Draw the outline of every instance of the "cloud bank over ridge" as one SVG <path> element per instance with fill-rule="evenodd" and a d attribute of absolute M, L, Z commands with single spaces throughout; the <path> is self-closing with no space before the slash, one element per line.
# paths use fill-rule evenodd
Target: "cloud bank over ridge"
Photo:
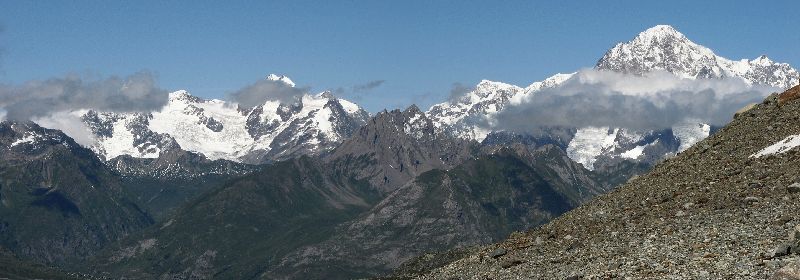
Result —
<path fill-rule="evenodd" d="M 510 105 L 487 121 L 486 125 L 495 129 L 525 132 L 536 131 L 540 128 L 557 126 L 568 127 L 601 127 L 605 126 L 644 130 L 667 128 L 688 121 L 694 121 L 717 125 L 722 125 L 730 121 L 734 113 L 747 104 L 761 102 L 767 95 L 780 90 L 772 87 L 748 84 L 738 78 L 720 79 L 682 79 L 667 72 L 655 71 L 643 76 L 591 69 L 584 69 L 558 87 L 541 90 L 516 104 Z"/>
<path fill-rule="evenodd" d="M 114 112 L 144 112 L 156 110 L 164 106 L 168 99 L 168 92 L 157 86 L 155 76 L 148 72 L 140 72 L 123 78 L 114 76 L 103 79 L 88 79 L 75 76 L 69 76 L 62 78 L 53 78 L 45 80 L 33 80 L 20 85 L 0 85 L 0 108 L 6 111 L 6 117 L 10 119 L 23 120 L 46 116 L 56 112 L 71 111 L 86 109 L 93 109 Z"/>
<path fill-rule="evenodd" d="M 163 107 L 168 101 L 168 92 L 157 85 L 155 76 L 148 72 L 141 72 L 125 77 L 118 77 L 114 76 L 102 79 L 90 79 L 74 75 L 63 77 L 29 81 L 19 85 L 0 85 L 0 120 L 8 119 L 22 121 L 31 120 L 45 127 L 62 130 L 81 144 L 87 146 L 93 143 L 91 133 L 78 115 L 73 113 L 91 109 L 109 112 L 147 112 L 157 110 Z"/>

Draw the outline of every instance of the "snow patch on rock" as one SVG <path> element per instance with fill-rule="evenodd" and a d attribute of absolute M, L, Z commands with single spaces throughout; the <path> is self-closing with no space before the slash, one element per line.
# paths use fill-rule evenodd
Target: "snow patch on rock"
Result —
<path fill-rule="evenodd" d="M 785 152 L 790 150 L 795 147 L 800 146 L 800 134 L 796 135 L 792 135 L 785 138 L 783 140 L 779 141 L 774 144 L 764 148 L 758 152 L 749 157 L 756 157 L 756 158 Z"/>

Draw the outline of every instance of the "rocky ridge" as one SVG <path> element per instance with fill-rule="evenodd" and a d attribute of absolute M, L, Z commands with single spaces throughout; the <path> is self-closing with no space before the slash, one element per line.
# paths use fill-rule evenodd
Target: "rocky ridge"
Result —
<path fill-rule="evenodd" d="M 382 274 L 396 267 L 406 260 L 425 252 L 470 246 L 496 241 L 511 232 L 542 224 L 594 196 L 606 191 L 600 179 L 568 159 L 563 150 L 551 145 L 545 145 L 532 150 L 519 145 L 512 148 L 489 148 L 474 159 L 469 159 L 449 170 L 435 169 L 423 173 L 389 194 L 371 208 L 350 221 L 340 224 L 324 241 L 300 247 L 283 258 L 279 264 L 270 271 L 269 275 L 289 275 L 294 278 L 335 278 L 372 276 Z M 335 274 L 329 267 L 336 267 L 341 274 Z"/>
<path fill-rule="evenodd" d="M 420 174 L 433 169 L 448 169 L 470 158 L 478 144 L 473 141 L 452 137 L 447 134 L 437 131 L 432 120 L 416 106 L 412 105 L 404 111 L 398 110 L 384 111 L 371 118 L 369 122 L 354 133 L 352 137 L 344 142 L 324 159 L 334 168 L 345 174 L 350 174 L 359 179 L 365 179 L 382 192 L 387 193 L 393 191 Z"/>
<path fill-rule="evenodd" d="M 250 165 L 221 159 L 215 160 L 210 160 L 201 154 L 176 149 L 163 152 L 156 158 L 137 158 L 127 155 L 118 156 L 106 162 L 109 167 L 124 177 L 146 177 L 154 179 L 170 179 L 174 180 L 187 179 L 192 179 L 212 175 L 243 175 L 258 168 L 254 165 Z"/>

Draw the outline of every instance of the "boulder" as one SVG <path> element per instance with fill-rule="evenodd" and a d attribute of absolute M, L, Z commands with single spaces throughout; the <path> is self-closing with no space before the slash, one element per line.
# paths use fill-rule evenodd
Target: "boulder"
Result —
<path fill-rule="evenodd" d="M 782 243 L 777 246 L 769 253 L 768 257 L 771 258 L 776 258 L 786 256 L 790 254 L 791 252 L 791 244 L 787 243 Z"/>
<path fill-rule="evenodd" d="M 494 258 L 498 258 L 502 256 L 507 254 L 507 250 L 503 248 L 499 248 L 495 250 L 490 254 L 490 257 Z"/>
<path fill-rule="evenodd" d="M 787 191 L 790 193 L 796 193 L 800 192 L 800 183 L 793 183 L 787 187 Z"/>

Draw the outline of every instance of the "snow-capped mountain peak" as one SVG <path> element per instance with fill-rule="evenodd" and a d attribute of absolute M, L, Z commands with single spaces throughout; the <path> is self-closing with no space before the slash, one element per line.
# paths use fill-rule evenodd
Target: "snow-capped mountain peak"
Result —
<path fill-rule="evenodd" d="M 211 159 L 224 159 L 242 162 L 257 163 L 307 154 L 316 154 L 329 151 L 369 119 L 369 114 L 356 104 L 335 97 L 329 92 L 299 95 L 291 104 L 270 100 L 252 108 L 243 109 L 235 103 L 222 100 L 198 98 L 183 89 L 169 94 L 169 101 L 161 110 L 150 113 L 109 113 L 90 111 L 80 117 L 91 130 L 97 140 L 94 150 L 107 159 L 122 155 L 144 158 L 154 158 L 171 149 L 180 149 L 200 153 Z M 288 86 L 295 86 L 294 82 L 286 76 L 271 74 L 265 79 L 284 83 Z"/>
<path fill-rule="evenodd" d="M 440 131 L 462 139 L 473 139 L 477 141 L 482 141 L 492 131 L 484 125 L 491 121 L 492 115 L 504 109 L 510 104 L 518 104 L 531 97 L 535 93 L 544 89 L 555 87 L 572 77 L 575 73 L 563 74 L 559 73 L 540 82 L 536 82 L 525 88 L 506 83 L 487 80 L 483 80 L 476 85 L 474 89 L 457 99 L 437 104 L 431 107 L 426 113 L 433 122 L 435 127 Z"/>
<path fill-rule="evenodd" d="M 596 64 L 597 69 L 641 75 L 657 70 L 667 71 L 680 77 L 689 79 L 708 78 L 739 78 L 749 84 L 765 85 L 785 89 L 795 85 L 800 75 L 794 68 L 784 63 L 776 63 L 764 55 L 752 60 L 743 59 L 738 61 L 734 61 L 717 55 L 710 49 L 691 41 L 684 35 L 668 25 L 658 25 L 642 32 L 629 42 L 619 43 L 607 52 Z"/>
<path fill-rule="evenodd" d="M 723 75 L 723 70 L 718 64 L 716 55 L 709 49 L 691 41 L 684 35 L 668 25 L 659 25 L 641 32 L 632 40 L 626 43 L 618 43 L 601 58 L 595 66 L 599 69 L 641 75 L 656 70 L 664 70 L 685 78 L 708 77 L 719 77 Z"/>
<path fill-rule="evenodd" d="M 517 86 L 501 82 L 492 81 L 483 79 L 476 87 L 476 90 L 473 92 L 479 96 L 484 97 L 494 93 L 503 91 L 504 92 L 515 92 L 521 89 Z"/>
<path fill-rule="evenodd" d="M 657 25 L 641 32 L 630 41 L 617 44 L 605 53 L 595 66 L 598 70 L 606 70 L 637 75 L 645 75 L 653 71 L 665 71 L 686 79 L 708 79 L 731 78 L 742 79 L 745 83 L 771 86 L 779 88 L 787 88 L 797 84 L 800 74 L 788 64 L 775 62 L 763 55 L 751 60 L 745 59 L 734 61 L 717 55 L 710 49 L 691 41 L 685 35 L 669 25 Z M 685 149 L 710 134 L 711 128 L 706 124 L 686 123 L 661 131 L 633 131 L 621 128 L 605 127 L 595 128 L 591 127 L 577 128 L 567 148 L 568 155 L 591 170 L 596 162 L 613 161 L 622 159 L 653 160 Z M 533 83 L 524 89 L 508 84 L 483 80 L 470 92 L 458 99 L 434 105 L 427 113 L 437 130 L 445 132 L 453 136 L 481 141 L 491 132 L 494 115 L 510 106 L 535 98 L 537 93 L 545 89 L 559 87 L 577 73 L 555 74 L 542 81 Z"/>
<path fill-rule="evenodd" d="M 483 140 L 489 132 L 489 131 L 475 124 L 484 121 L 486 116 L 497 112 L 501 110 L 508 104 L 510 99 L 523 91 L 521 87 L 505 83 L 487 80 L 483 80 L 475 86 L 475 88 L 455 100 L 448 101 L 434 105 L 426 113 L 440 132 L 444 132 L 450 135 L 465 139 L 475 139 L 479 141 Z"/>
<path fill-rule="evenodd" d="M 752 59 L 751 64 L 763 66 L 767 66 L 775 64 L 775 62 L 770 59 L 765 55 L 762 55 L 753 60 Z"/>
<path fill-rule="evenodd" d="M 23 155 L 35 155 L 47 150 L 49 147 L 60 146 L 70 149 L 80 147 L 77 143 L 62 132 L 58 130 L 44 128 L 32 122 L 8 121 L 0 121 L 0 151 L 4 151 L 0 155 L 0 159 L 7 160 L 11 160 Z"/>
<path fill-rule="evenodd" d="M 686 36 L 678 31 L 673 27 L 669 25 L 656 25 L 656 26 L 649 28 L 642 32 L 638 34 L 634 40 L 660 40 L 664 38 L 672 37 L 677 38 L 686 38 Z"/>
<path fill-rule="evenodd" d="M 282 82 L 287 85 L 291 87 L 295 87 L 296 85 L 290 78 L 284 75 L 272 74 L 270 74 L 265 78 L 270 81 L 275 81 Z"/>
<path fill-rule="evenodd" d="M 549 77 L 542 81 L 535 82 L 530 85 L 526 87 L 524 91 L 526 95 L 534 93 L 543 89 L 556 87 L 574 76 L 578 72 L 574 72 L 570 73 L 562 74 L 564 73 L 558 73 L 550 77 Z"/>
<path fill-rule="evenodd" d="M 168 97 L 170 102 L 180 101 L 193 102 L 199 102 L 200 100 L 196 97 L 191 95 L 188 91 L 184 90 L 177 90 L 179 91 L 169 92 Z"/>
<path fill-rule="evenodd" d="M 176 90 L 178 91 L 170 92 L 168 95 L 170 100 L 186 98 L 187 97 L 191 95 L 185 90 Z"/>

